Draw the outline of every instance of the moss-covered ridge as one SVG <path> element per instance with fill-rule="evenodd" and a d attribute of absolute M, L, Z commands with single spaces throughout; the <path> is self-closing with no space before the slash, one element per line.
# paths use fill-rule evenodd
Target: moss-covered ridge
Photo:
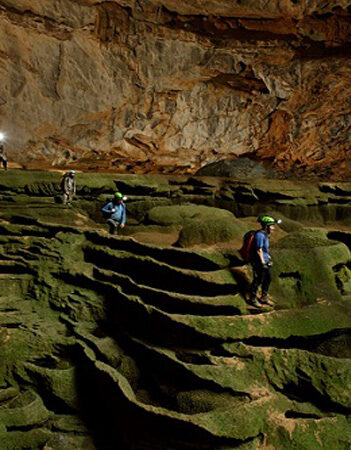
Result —
<path fill-rule="evenodd" d="M 152 176 L 120 174 L 111 174 L 77 173 L 77 191 L 80 207 L 87 210 L 89 214 L 98 216 L 97 206 L 92 205 L 92 200 L 102 202 L 117 189 L 129 196 L 129 209 L 131 214 L 139 219 L 147 214 L 153 207 L 177 204 L 192 203 L 219 207 L 233 212 L 238 216 L 256 215 L 263 212 L 274 211 L 284 215 L 293 220 L 302 221 L 318 224 L 330 221 L 349 221 L 350 213 L 351 183 L 321 183 L 317 184 L 304 182 L 280 180 L 261 180 L 239 181 L 228 178 L 173 176 L 156 175 Z M 47 201 L 48 197 L 58 196 L 60 190 L 59 185 L 62 174 L 57 172 L 14 170 L 0 173 L 0 194 L 4 202 L 28 204 L 28 202 Z"/>
<path fill-rule="evenodd" d="M 45 191 L 39 179 L 39 190 L 22 190 L 23 186 L 36 184 L 18 173 L 17 185 L 8 180 L 1 202 L 0 249 L 0 443 L 8 450 L 22 448 L 86 449 L 131 448 L 210 449 L 233 448 L 246 449 L 347 448 L 350 444 L 351 308 L 347 290 L 350 258 L 348 232 L 309 228 L 292 223 L 273 247 L 273 292 L 277 306 L 274 310 L 257 311 L 245 302 L 248 274 L 234 248 L 199 247 L 192 249 L 146 244 L 128 236 L 110 237 L 91 212 L 104 196 L 114 189 L 114 176 L 105 176 L 95 185 L 94 176 L 89 175 L 89 190 L 81 190 L 72 209 L 54 203 L 54 190 Z M 222 189 L 224 180 L 210 180 L 142 179 L 133 177 L 133 194 L 140 203 L 144 195 L 179 202 L 177 191 L 187 188 L 194 195 L 209 200 L 211 188 Z M 263 183 L 252 194 L 273 199 L 273 203 L 300 199 L 306 194 L 294 184 L 278 191 L 276 185 Z M 243 195 L 251 196 L 250 186 L 227 180 Z M 311 195 L 330 195 L 317 186 Z M 122 189 L 128 192 L 128 176 Z"/>

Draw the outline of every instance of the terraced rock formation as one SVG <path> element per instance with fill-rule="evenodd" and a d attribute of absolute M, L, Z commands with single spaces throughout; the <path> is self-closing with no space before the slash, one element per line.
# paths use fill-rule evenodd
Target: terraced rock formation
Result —
<path fill-rule="evenodd" d="M 206 164 L 244 154 L 253 155 L 260 160 L 267 160 L 285 175 L 307 174 L 325 178 L 350 179 L 349 149 L 350 137 L 350 0 L 311 1 L 307 0 L 213 0 L 209 1 L 171 0 L 39 0 L 0 0 L 0 126 L 8 135 L 8 146 L 11 159 L 29 167 L 71 167 L 142 173 L 193 173 Z"/>
<path fill-rule="evenodd" d="M 55 202 L 60 174 L 19 171 L 0 175 L 0 440 L 2 449 L 219 449 L 349 449 L 351 442 L 351 322 L 350 231 L 347 224 L 349 185 L 256 184 L 236 183 L 232 180 L 95 175 L 78 175 L 78 196 L 71 209 Z M 293 215 L 300 211 L 300 220 L 285 219 L 285 228 L 277 233 L 273 247 L 274 262 L 272 291 L 277 306 L 273 309 L 258 310 L 247 305 L 245 298 L 249 275 L 236 250 L 244 228 L 253 226 L 253 217 L 264 199 L 264 208 Z M 228 220 L 242 225 L 236 236 L 222 236 L 213 243 L 180 248 L 179 237 L 186 227 L 202 225 L 209 208 L 214 218 L 224 205 L 228 208 L 220 213 Z M 130 222 L 123 236 L 111 237 L 106 232 L 97 208 L 116 186 L 135 194 L 129 198 Z M 165 217 L 179 217 L 181 210 L 184 223 L 164 223 Z M 193 216 L 188 212 L 187 195 L 192 197 Z M 164 246 L 155 244 L 164 235 Z"/>

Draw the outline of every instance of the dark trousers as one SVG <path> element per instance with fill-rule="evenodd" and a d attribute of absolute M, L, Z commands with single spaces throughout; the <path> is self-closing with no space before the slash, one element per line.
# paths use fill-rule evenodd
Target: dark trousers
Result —
<path fill-rule="evenodd" d="M 7 159 L 4 155 L 0 155 L 0 160 L 2 163 L 4 169 L 7 170 Z"/>
<path fill-rule="evenodd" d="M 118 228 L 120 224 L 120 223 L 110 218 L 110 219 L 107 220 L 107 224 L 109 225 L 109 233 L 115 235 L 119 234 L 118 233 Z"/>
<path fill-rule="evenodd" d="M 263 267 L 261 262 L 252 262 L 251 264 L 253 271 L 253 279 L 250 290 L 250 299 L 256 298 L 257 292 L 260 286 L 262 286 L 262 297 L 266 296 L 268 292 L 271 281 L 270 267 L 264 268 Z"/>

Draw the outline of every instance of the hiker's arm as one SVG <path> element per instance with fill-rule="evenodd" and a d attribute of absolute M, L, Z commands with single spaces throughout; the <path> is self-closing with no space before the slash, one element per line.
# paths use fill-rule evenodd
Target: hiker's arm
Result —
<path fill-rule="evenodd" d="M 111 213 L 112 207 L 111 203 L 109 203 L 105 205 L 102 209 L 103 212 L 106 213 Z"/>
<path fill-rule="evenodd" d="M 126 208 L 123 204 L 123 211 L 122 216 L 121 227 L 124 228 L 126 221 Z"/>
<path fill-rule="evenodd" d="M 257 253 L 262 264 L 264 265 L 265 263 L 264 257 L 263 253 L 262 248 L 258 248 L 257 251 Z"/>
<path fill-rule="evenodd" d="M 262 233 L 257 233 L 255 236 L 255 241 L 257 254 L 263 266 L 265 263 L 265 261 L 263 253 L 264 239 L 264 238 L 262 235 Z"/>

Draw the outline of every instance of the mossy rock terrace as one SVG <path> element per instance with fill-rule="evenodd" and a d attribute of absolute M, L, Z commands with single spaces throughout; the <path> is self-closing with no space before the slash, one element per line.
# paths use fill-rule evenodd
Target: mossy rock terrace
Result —
<path fill-rule="evenodd" d="M 313 184 L 260 180 L 251 183 L 219 178 L 77 174 L 78 192 L 71 208 L 58 203 L 60 174 L 52 172 L 11 171 L 0 176 L 0 450 L 35 449 L 251 449 L 350 449 L 351 443 L 351 241 L 350 211 L 351 184 Z M 237 252 L 245 231 L 255 227 L 255 215 L 260 212 L 271 213 L 284 219 L 283 225 L 272 238 L 274 309 L 259 310 L 249 306 L 245 299 L 251 274 Z M 128 196 L 128 225 L 120 236 L 108 236 L 100 208 L 117 187 Z"/>

